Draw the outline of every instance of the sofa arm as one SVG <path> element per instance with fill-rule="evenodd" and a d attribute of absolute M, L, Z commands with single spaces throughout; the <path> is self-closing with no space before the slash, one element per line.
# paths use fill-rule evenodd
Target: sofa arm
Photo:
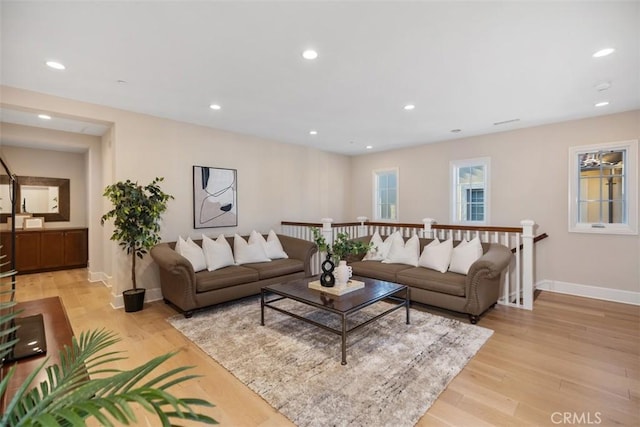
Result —
<path fill-rule="evenodd" d="M 184 257 L 178 253 L 167 243 L 160 243 L 151 249 L 150 254 L 160 269 L 160 277 L 162 294 L 164 299 L 169 301 L 186 311 L 194 309 L 197 305 L 195 300 L 196 290 L 196 279 L 192 264 Z"/>
<path fill-rule="evenodd" d="M 467 274 L 465 291 L 467 300 L 464 310 L 471 315 L 471 322 L 475 323 L 479 315 L 490 306 L 496 302 L 499 296 L 500 289 L 500 280 L 501 274 L 509 265 L 513 255 L 509 249 L 504 245 L 493 243 L 490 246 L 488 251 L 471 265 Z"/>
<path fill-rule="evenodd" d="M 489 250 L 471 265 L 467 274 L 468 280 L 469 282 L 474 277 L 479 274 L 486 278 L 491 279 L 498 277 L 510 264 L 513 254 L 506 246 L 494 243 L 490 245 Z"/>
<path fill-rule="evenodd" d="M 177 252 L 167 243 L 160 243 L 151 249 L 150 253 L 155 262 L 162 268 L 168 271 L 172 271 L 176 269 L 183 268 L 190 270 L 194 275 L 194 281 L 195 279 L 195 272 L 193 272 L 193 267 L 188 260 Z"/>
<path fill-rule="evenodd" d="M 277 236 L 281 243 L 284 250 L 290 258 L 301 260 L 304 264 L 305 274 L 306 278 L 312 276 L 311 265 L 311 258 L 318 250 L 317 245 L 313 242 L 289 236 L 278 234 Z"/>

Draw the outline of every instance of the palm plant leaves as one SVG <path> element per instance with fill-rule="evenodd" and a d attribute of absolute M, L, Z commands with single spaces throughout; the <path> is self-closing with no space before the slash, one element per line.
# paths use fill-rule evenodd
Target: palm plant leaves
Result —
<path fill-rule="evenodd" d="M 211 403 L 201 399 L 175 397 L 166 390 L 173 386 L 197 377 L 196 375 L 185 375 L 184 371 L 193 368 L 185 366 L 176 368 L 149 379 L 150 373 L 176 353 L 170 353 L 159 356 L 129 371 L 103 368 L 105 364 L 123 359 L 118 352 L 102 352 L 118 341 L 114 333 L 103 330 L 82 332 L 79 339 L 73 338 L 72 345 L 61 350 L 61 363 L 46 368 L 47 379 L 38 386 L 27 390 L 27 386 L 44 366 L 46 361 L 24 382 L 7 406 L 5 413 L 0 420 L 0 425 L 15 426 L 84 426 L 86 418 L 93 417 L 105 426 L 135 423 L 136 419 L 132 405 L 137 404 L 158 417 L 164 426 L 172 426 L 171 419 L 188 419 L 210 424 L 218 424 L 214 419 L 195 411 L 193 407 L 213 407 Z M 11 369 L 0 385 L 0 395 L 6 390 L 6 384 L 13 373 Z"/>
<path fill-rule="evenodd" d="M 181 419 L 196 421 L 208 424 L 218 424 L 214 419 L 196 411 L 195 407 L 213 407 L 211 403 L 205 400 L 193 398 L 177 398 L 167 391 L 170 387 L 198 377 L 183 373 L 193 367 L 182 366 L 149 378 L 153 370 L 172 357 L 175 353 L 161 355 L 129 371 L 125 371 L 109 368 L 107 364 L 125 359 L 120 352 L 107 350 L 119 340 L 114 333 L 101 329 L 81 333 L 78 338 L 73 337 L 71 345 L 60 350 L 60 364 L 46 367 L 49 359 L 44 360 L 22 383 L 0 416 L 0 426 L 84 426 L 87 418 L 94 417 L 102 426 L 127 425 L 137 422 L 132 405 L 138 405 L 157 416 L 164 426 L 174 425 L 170 420 Z M 15 275 L 15 271 L 0 272 L 0 367 L 16 341 L 7 339 L 16 328 L 11 322 L 20 312 L 14 311 L 13 290 L 3 278 Z M 0 382 L 0 402 L 5 396 L 9 383 L 15 372 L 15 367 L 11 367 Z M 44 368 L 48 378 L 35 387 L 30 385 Z"/>

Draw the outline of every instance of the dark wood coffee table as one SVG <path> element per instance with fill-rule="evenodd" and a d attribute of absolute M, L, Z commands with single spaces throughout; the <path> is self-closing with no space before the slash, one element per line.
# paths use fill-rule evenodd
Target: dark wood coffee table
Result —
<path fill-rule="evenodd" d="M 269 285 L 262 288 L 261 295 L 261 326 L 265 324 L 264 317 L 265 307 L 267 307 L 319 327 L 330 332 L 340 335 L 342 339 L 342 365 L 346 365 L 346 341 L 347 335 L 394 311 L 406 307 L 406 324 L 410 324 L 410 291 L 407 286 L 369 278 L 353 277 L 353 279 L 365 282 L 365 287 L 340 296 L 330 294 L 309 288 L 307 284 L 315 278 L 300 279 L 285 283 Z M 287 298 L 341 316 L 341 329 L 336 329 L 279 307 L 272 304 Z M 395 303 L 393 307 L 363 322 L 347 328 L 347 317 L 370 305 L 385 299 Z M 268 298 L 269 293 L 278 295 L 274 298 Z"/>

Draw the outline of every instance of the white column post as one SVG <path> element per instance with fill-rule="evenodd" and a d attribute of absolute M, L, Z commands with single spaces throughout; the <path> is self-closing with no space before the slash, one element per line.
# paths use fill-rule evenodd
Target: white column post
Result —
<path fill-rule="evenodd" d="M 361 237 L 366 235 L 367 233 L 367 227 L 364 223 L 369 219 L 365 216 L 358 216 L 356 220 L 360 222 L 360 226 L 358 228 L 358 236 L 356 237 Z"/>
<path fill-rule="evenodd" d="M 432 228 L 432 225 L 436 223 L 435 219 L 429 218 L 425 218 L 422 220 L 424 224 L 424 232 L 425 236 L 423 237 L 433 239 L 434 237 L 434 232 Z"/>
<path fill-rule="evenodd" d="M 327 244 L 332 245 L 334 240 L 332 225 L 333 219 L 331 218 L 322 218 L 321 221 L 323 226 L 321 232 Z"/>
<path fill-rule="evenodd" d="M 522 242 L 523 246 L 522 255 L 522 266 L 523 308 L 530 310 L 533 310 L 533 297 L 534 293 L 533 284 L 533 243 L 535 222 L 532 220 L 522 220 L 520 223 L 523 229 L 522 234 Z"/>

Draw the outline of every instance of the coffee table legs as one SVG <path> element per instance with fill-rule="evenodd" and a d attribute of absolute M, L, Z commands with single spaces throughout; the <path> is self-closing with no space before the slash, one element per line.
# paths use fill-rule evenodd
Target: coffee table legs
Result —
<path fill-rule="evenodd" d="M 386 315 L 403 307 L 404 305 L 406 312 L 406 324 L 410 324 L 410 290 L 406 286 L 404 302 L 400 296 L 389 297 L 399 303 L 392 308 L 364 322 L 353 327 L 349 331 L 347 328 L 347 320 L 348 314 L 352 314 L 352 312 L 345 312 L 340 314 L 341 322 L 341 329 L 333 328 L 275 306 L 271 303 L 291 297 L 280 294 L 280 297 L 266 301 L 266 296 L 270 291 L 263 288 L 261 291 L 261 317 L 260 322 L 261 326 L 265 326 L 265 307 L 269 307 L 277 311 L 295 318 L 306 322 L 341 336 L 341 365 L 347 365 L 346 356 L 347 335 L 355 330 L 365 326 Z"/>
<path fill-rule="evenodd" d="M 264 316 L 265 298 L 265 291 L 263 288 L 261 291 L 261 326 L 263 326 L 265 325 L 264 320 Z"/>
<path fill-rule="evenodd" d="M 342 335 L 341 333 L 342 342 L 341 346 L 342 356 L 341 364 L 345 365 L 347 364 L 346 359 L 346 346 L 347 328 L 346 330 L 347 322 L 346 315 L 344 314 L 340 317 L 342 317 Z"/>
<path fill-rule="evenodd" d="M 407 325 L 410 324 L 410 289 L 408 286 L 406 289 L 405 303 L 406 311 L 406 323 Z"/>

